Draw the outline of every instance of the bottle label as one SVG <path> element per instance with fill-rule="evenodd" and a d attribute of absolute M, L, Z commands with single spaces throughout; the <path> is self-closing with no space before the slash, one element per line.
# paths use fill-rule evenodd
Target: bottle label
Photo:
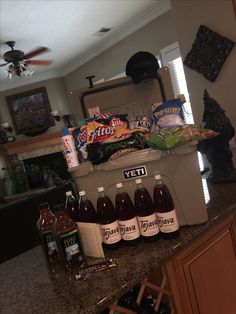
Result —
<path fill-rule="evenodd" d="M 61 241 L 62 250 L 64 254 L 66 261 L 67 265 L 73 265 L 77 263 L 81 262 L 84 260 L 81 246 L 77 229 L 75 229 L 68 233 L 62 235 L 60 243 Z"/>
<path fill-rule="evenodd" d="M 137 239 L 140 235 L 139 225 L 138 224 L 136 216 L 135 218 L 124 221 L 119 221 L 120 228 L 121 232 L 122 239 L 127 241 Z"/>
<path fill-rule="evenodd" d="M 111 244 L 116 243 L 121 240 L 121 236 L 119 224 L 117 219 L 116 221 L 110 224 L 106 224 L 104 225 L 100 224 L 101 233 L 102 233 L 103 242 L 106 244 Z"/>
<path fill-rule="evenodd" d="M 78 166 L 79 164 L 79 162 L 77 152 L 74 143 L 73 138 L 71 135 L 67 135 L 62 137 L 63 146 L 64 151 L 64 155 L 66 159 L 67 164 L 69 168 L 72 167 Z"/>
<path fill-rule="evenodd" d="M 49 259 L 52 259 L 57 257 L 57 247 L 56 242 L 54 238 L 53 233 L 50 231 L 47 231 L 43 232 L 43 237 L 46 245 L 47 251 L 47 252 Z"/>
<path fill-rule="evenodd" d="M 166 233 L 170 233 L 175 231 L 179 229 L 179 225 L 177 217 L 176 212 L 177 211 L 173 210 L 165 213 L 158 213 L 157 211 L 157 214 L 159 222 L 159 227 L 161 232 Z"/>
<path fill-rule="evenodd" d="M 156 215 L 155 213 L 153 214 L 148 216 L 138 217 L 139 224 L 140 228 L 140 232 L 142 236 L 146 237 L 153 236 L 159 233 L 158 220 Z"/>

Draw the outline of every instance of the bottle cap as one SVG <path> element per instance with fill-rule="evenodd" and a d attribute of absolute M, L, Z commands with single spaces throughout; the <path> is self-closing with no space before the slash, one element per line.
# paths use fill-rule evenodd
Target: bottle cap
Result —
<path fill-rule="evenodd" d="M 85 191 L 80 191 L 79 194 L 79 196 L 83 196 L 87 194 L 86 193 Z"/>
<path fill-rule="evenodd" d="M 121 183 L 117 183 L 116 186 L 118 188 L 122 188 L 123 186 L 123 184 Z"/>
<path fill-rule="evenodd" d="M 142 179 L 140 178 L 138 179 L 137 180 L 136 178 L 135 183 L 138 184 L 142 183 Z"/>
<path fill-rule="evenodd" d="M 104 187 L 99 187 L 98 186 L 97 191 L 100 192 L 104 191 Z"/>
<path fill-rule="evenodd" d="M 66 196 L 68 196 L 72 195 L 72 191 L 66 191 Z"/>
<path fill-rule="evenodd" d="M 161 179 L 161 175 L 159 174 L 155 174 L 154 179 L 157 180 Z"/>

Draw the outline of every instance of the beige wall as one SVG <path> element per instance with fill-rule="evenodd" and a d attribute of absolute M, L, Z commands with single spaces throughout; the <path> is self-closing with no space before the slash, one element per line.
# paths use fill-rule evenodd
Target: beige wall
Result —
<path fill-rule="evenodd" d="M 57 79 L 52 79 L 39 82 L 29 85 L 5 91 L 0 93 L 1 122 L 9 122 L 12 127 L 14 128 L 8 107 L 6 101 L 5 97 L 11 95 L 41 87 L 46 87 L 47 92 L 52 111 L 55 110 L 59 110 L 63 113 L 68 113 L 70 112 L 67 95 L 65 89 L 64 81 L 63 78 L 55 78 Z M 56 130 L 60 130 L 63 125 L 61 121 L 56 123 L 54 127 L 50 127 L 46 132 L 51 133 L 55 132 Z M 16 138 L 21 139 L 28 138 L 24 135 L 17 135 Z"/>
<path fill-rule="evenodd" d="M 175 28 L 170 11 L 167 12 L 139 30 L 130 35 L 106 51 L 68 75 L 64 77 L 66 87 L 68 92 L 72 90 L 87 86 L 89 85 L 85 77 L 89 75 L 95 75 L 95 80 L 105 79 L 106 80 L 120 73 L 125 72 L 125 67 L 128 60 L 133 54 L 141 50 L 148 51 L 155 55 L 159 54 L 161 49 L 176 41 L 176 35 Z M 76 106 L 71 97 L 71 105 L 73 109 Z M 82 112 L 80 117 L 82 120 Z"/>
<path fill-rule="evenodd" d="M 178 39 L 182 56 L 184 58 L 190 49 L 200 25 L 203 24 L 210 28 L 214 31 L 236 42 L 236 19 L 233 12 L 232 1 L 230 0 L 206 0 L 190 1 L 172 0 L 171 2 L 173 18 L 175 22 Z M 202 119 L 203 107 L 203 103 L 202 98 L 204 89 L 207 89 L 210 95 L 218 101 L 221 106 L 225 109 L 228 116 L 236 129 L 236 108 L 235 91 L 236 85 L 235 81 L 236 73 L 236 47 L 234 47 L 222 68 L 215 82 L 213 83 L 204 78 L 203 76 L 195 71 L 185 67 L 184 68 L 194 116 L 195 122 L 199 123 Z"/>

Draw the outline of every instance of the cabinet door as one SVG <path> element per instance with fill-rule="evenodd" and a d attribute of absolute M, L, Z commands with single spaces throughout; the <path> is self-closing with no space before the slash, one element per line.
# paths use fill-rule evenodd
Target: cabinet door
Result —
<path fill-rule="evenodd" d="M 167 264 L 167 271 L 169 278 L 177 311 L 180 314 L 223 314 L 236 314 L 236 257 L 235 226 L 234 216 L 232 215 L 211 228 L 198 239 L 194 241 L 185 249 L 175 257 L 172 261 Z"/>

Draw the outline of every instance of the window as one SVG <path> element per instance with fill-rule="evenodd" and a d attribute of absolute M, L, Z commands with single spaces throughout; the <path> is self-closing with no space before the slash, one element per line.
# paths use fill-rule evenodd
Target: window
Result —
<path fill-rule="evenodd" d="M 177 42 L 161 50 L 161 58 L 162 66 L 166 66 L 169 68 L 171 77 L 172 84 L 174 91 L 175 97 L 176 97 L 181 94 L 184 94 L 186 101 L 183 106 L 183 110 L 184 114 L 185 122 L 190 124 L 194 123 L 191 106 L 189 99 L 189 95 L 186 82 L 183 66 L 182 59 L 180 53 L 179 47 Z"/>
<path fill-rule="evenodd" d="M 186 101 L 183 106 L 184 106 L 184 111 L 183 109 L 184 114 L 185 122 L 190 124 L 194 123 L 191 106 L 189 99 L 189 95 L 187 87 L 186 80 L 183 67 L 182 59 L 180 53 L 179 47 L 177 42 L 161 50 L 161 58 L 162 66 L 166 66 L 170 69 L 170 74 L 175 97 L 180 94 L 184 94 Z M 210 200 L 206 179 L 202 179 L 202 183 L 205 200 L 205 204 Z M 198 151 L 198 159 L 200 171 L 204 171 L 204 164 L 202 156 Z"/>

